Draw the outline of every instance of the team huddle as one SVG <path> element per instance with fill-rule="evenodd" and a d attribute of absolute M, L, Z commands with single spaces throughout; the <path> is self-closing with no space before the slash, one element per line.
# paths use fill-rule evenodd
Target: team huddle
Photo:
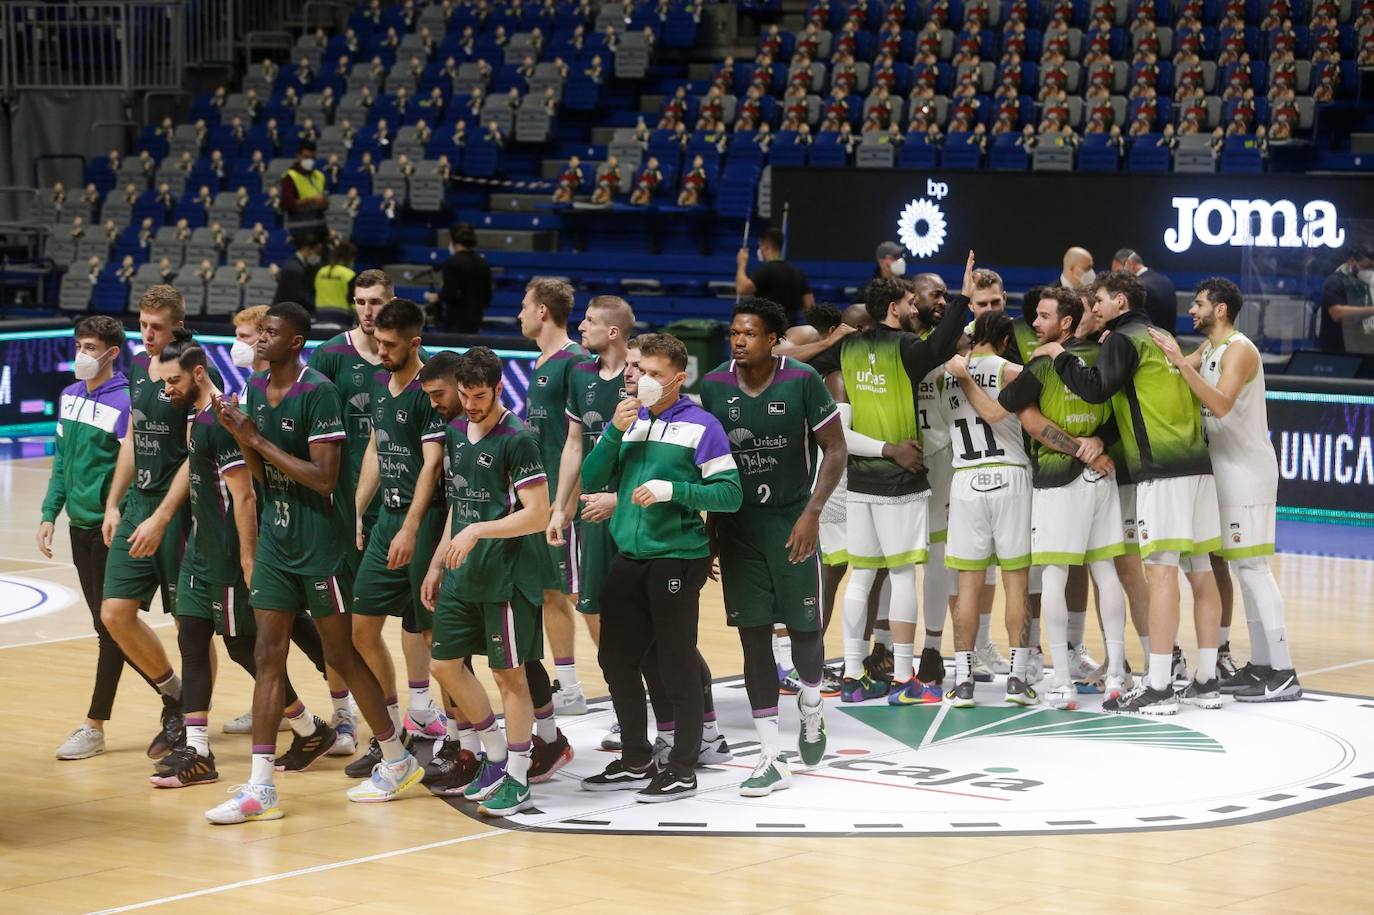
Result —
<path fill-rule="evenodd" d="M 205 816 L 222 825 L 282 817 L 275 773 L 305 770 L 323 755 L 354 756 L 360 715 L 374 737 L 347 769 L 352 802 L 386 802 L 417 785 L 474 803 L 482 815 L 507 816 L 532 808 L 531 785 L 550 780 L 574 755 L 556 720 L 588 712 L 573 651 L 579 617 L 593 639 L 616 717 L 601 746 L 621 754 L 580 786 L 660 803 L 696 793 L 696 768 L 732 758 L 715 718 L 710 670 L 697 648 L 701 588 L 719 577 L 727 622 L 738 631 L 760 754 L 739 794 L 760 797 L 791 786 L 790 763 L 819 764 L 827 746 L 823 700 L 975 706 L 975 684 L 1004 674 L 1006 703 L 1075 709 L 1081 692 L 1105 693 L 1104 710 L 1148 714 L 1300 697 L 1285 634 L 1282 597 L 1266 562 L 1275 541 L 1277 466 L 1266 428 L 1263 373 L 1256 347 L 1233 327 L 1242 296 L 1229 280 L 1205 280 L 1190 312 L 1206 342 L 1190 355 L 1144 317 L 1140 280 L 1114 271 L 1081 291 L 1053 285 L 1028 293 L 1024 320 L 1007 316 L 1001 279 L 969 258 L 959 294 L 934 274 L 875 280 L 829 334 L 797 332 L 777 303 L 746 297 L 733 308 L 729 361 L 702 375 L 698 399 L 686 396 L 688 350 L 669 334 L 634 334 L 631 305 L 614 295 L 590 299 L 576 345 L 567 334 L 574 290 L 561 280 L 532 280 L 518 314 L 522 333 L 540 349 L 526 381 L 524 420 L 505 407 L 510 373 L 491 349 L 429 353 L 421 346 L 425 314 L 376 269 L 358 274 L 353 294 L 358 326 L 321 344 L 302 362 L 312 316 L 291 302 L 239 313 L 233 362 L 253 371 L 243 392 L 232 392 L 184 324 L 185 302 L 173 286 L 153 286 L 139 304 L 143 345 L 126 379 L 114 370 L 124 330 L 107 317 L 77 322 L 77 382 L 63 393 L 57 454 L 38 538 L 47 553 L 57 512 L 67 508 L 78 571 L 101 641 L 91 714 L 57 753 L 72 760 L 100 753 L 120 670 L 127 660 L 163 698 L 162 723 L 149 749 L 156 788 L 181 788 L 219 780 L 209 729 L 216 635 L 254 682 L 252 710 L 223 728 L 252 734 L 250 779 Z M 309 710 L 286 673 L 293 641 L 329 682 L 333 712 L 328 721 Z M 1239 582 L 1254 658 L 1237 669 L 1228 650 L 1230 577 Z M 1180 569 L 1191 586 L 1199 650 L 1191 676 L 1177 645 Z M 157 593 L 176 622 L 181 675 L 139 613 Z M 409 700 L 404 715 L 384 624 L 399 617 Z M 1091 579 L 1108 657 L 1099 665 L 1083 645 Z M 990 640 L 995 568 L 1000 566 L 1010 660 Z M 843 628 L 843 669 L 825 667 L 824 634 L 838 600 Z M 1148 662 L 1138 681 L 1125 662 L 1127 606 Z M 797 696 L 796 752 L 781 745 L 780 695 Z M 501 722 L 472 665 L 483 654 L 501 699 Z M 952 679 L 941 655 L 946 614 L 954 616 Z M 1044 619 L 1053 674 L 1043 687 L 1040 619 Z M 291 746 L 278 755 L 277 730 L 290 728 Z M 422 766 L 414 742 L 435 741 Z M 547 634 L 555 677 L 543 664 Z"/>

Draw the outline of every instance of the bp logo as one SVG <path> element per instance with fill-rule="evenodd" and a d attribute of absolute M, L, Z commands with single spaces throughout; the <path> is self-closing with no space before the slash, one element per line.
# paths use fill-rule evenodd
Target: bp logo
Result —
<path fill-rule="evenodd" d="M 879 702 L 843 706 L 826 699 L 827 751 L 819 766 L 807 769 L 796 755 L 797 718 L 793 701 L 783 701 L 782 743 L 794 774 L 792 788 L 764 798 L 740 798 L 737 785 L 752 771 L 759 750 L 742 679 L 734 678 L 714 685 L 720 727 L 733 748 L 733 760 L 698 770 L 699 794 L 665 807 L 627 802 L 629 797 L 580 791 L 577 781 L 600 771 L 616 755 L 600 750 L 599 740 L 614 716 L 608 699 L 593 701 L 588 716 L 559 720 L 577 755 L 552 782 L 535 787 L 534 808 L 509 819 L 508 827 L 561 832 L 787 835 L 982 835 L 1122 832 L 1219 826 L 1278 817 L 1374 794 L 1374 698 L 1309 693 L 1303 701 L 1263 705 L 1227 704 L 1215 712 L 1193 709 L 1166 720 L 1103 714 L 1095 697 L 1077 712 L 1003 706 L 1001 684 L 978 685 L 978 708 L 959 710 L 944 704 L 896 707 Z M 474 806 L 453 801 L 457 809 L 476 817 Z"/>

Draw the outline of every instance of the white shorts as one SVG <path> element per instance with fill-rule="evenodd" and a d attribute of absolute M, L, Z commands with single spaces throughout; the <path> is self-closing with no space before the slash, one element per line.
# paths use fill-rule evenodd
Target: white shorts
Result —
<path fill-rule="evenodd" d="M 926 562 L 928 558 L 928 522 L 927 509 L 929 492 L 887 499 L 851 492 L 847 506 L 846 533 L 848 544 L 848 561 L 853 567 L 866 569 L 897 568 Z"/>
<path fill-rule="evenodd" d="M 1138 556 L 1140 552 L 1137 525 L 1137 507 L 1136 484 L 1119 484 L 1117 488 L 1120 515 L 1122 520 L 1123 541 L 1126 554 Z"/>
<path fill-rule="evenodd" d="M 1033 494 L 1031 537 L 1032 561 L 1035 565 L 1080 565 L 1124 554 L 1123 525 L 1117 487 L 1111 477 L 1100 477 L 1092 482 L 1087 477 L 1095 472 L 1086 470 L 1066 485 L 1048 489 L 1036 489 Z"/>
<path fill-rule="evenodd" d="M 1219 520 L 1214 479 L 1211 475 L 1193 475 L 1144 481 L 1136 486 L 1137 514 L 1137 527 L 1142 558 L 1158 553 L 1178 553 L 1182 558 L 1210 553 L 1220 549 Z"/>
<path fill-rule="evenodd" d="M 946 542 L 947 536 L 950 487 L 952 474 L 952 448 L 945 448 L 927 457 L 927 477 L 931 492 L 929 504 L 929 518 L 930 542 Z"/>
<path fill-rule="evenodd" d="M 1225 560 L 1236 560 L 1272 555 L 1275 551 L 1276 535 L 1276 503 L 1241 506 L 1221 506 L 1219 510 L 1221 545 L 1215 552 Z"/>
<path fill-rule="evenodd" d="M 956 470 L 951 483 L 948 540 L 946 550 L 946 567 L 963 571 L 981 571 L 994 564 L 1006 570 L 1024 569 L 1030 566 L 1030 535 L 1031 491 L 1030 476 L 1027 468 L 1012 466 L 990 466 Z"/>
<path fill-rule="evenodd" d="M 849 561 L 847 546 L 847 521 L 826 521 L 822 520 L 819 525 L 819 547 L 823 565 L 843 565 Z"/>

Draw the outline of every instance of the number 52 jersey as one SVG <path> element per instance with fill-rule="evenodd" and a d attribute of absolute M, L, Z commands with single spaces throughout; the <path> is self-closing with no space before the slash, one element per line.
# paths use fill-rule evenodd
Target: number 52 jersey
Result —
<path fill-rule="evenodd" d="M 324 577 L 337 573 L 343 561 L 348 534 L 335 516 L 331 495 L 323 495 L 297 482 L 263 458 L 267 492 L 261 516 L 256 561 L 295 574 Z M 322 374 L 306 366 L 278 405 L 272 406 L 267 400 L 268 372 L 253 373 L 249 381 L 246 400 L 247 412 L 262 436 L 293 457 L 309 461 L 312 442 L 343 442 L 345 436 L 342 398 L 337 388 Z"/>

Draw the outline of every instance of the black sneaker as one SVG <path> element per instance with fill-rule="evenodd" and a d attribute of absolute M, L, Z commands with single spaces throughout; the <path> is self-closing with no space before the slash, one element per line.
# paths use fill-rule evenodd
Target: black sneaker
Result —
<path fill-rule="evenodd" d="M 1235 675 L 1238 669 L 1233 657 L 1230 646 L 1229 641 L 1224 643 L 1219 647 L 1217 661 L 1217 669 L 1218 677 L 1223 681 Z"/>
<path fill-rule="evenodd" d="M 185 722 L 178 705 L 171 704 L 164 699 L 161 715 L 161 727 L 146 751 L 149 759 L 160 760 L 178 746 L 185 745 Z"/>
<path fill-rule="evenodd" d="M 477 775 L 482 761 L 472 752 L 461 748 L 457 741 L 452 741 L 456 746 L 453 763 L 446 772 L 431 779 L 426 775 L 422 781 L 435 796 L 459 796 Z"/>
<path fill-rule="evenodd" d="M 945 669 L 942 655 L 938 649 L 928 648 L 922 651 L 920 658 L 919 667 L 916 675 L 918 679 L 927 684 L 942 685 L 945 677 Z"/>
<path fill-rule="evenodd" d="M 533 785 L 550 781 L 559 770 L 574 758 L 574 752 L 562 731 L 558 730 L 554 741 L 546 742 L 535 736 L 533 742 L 530 765 L 528 771 L 528 782 Z"/>
<path fill-rule="evenodd" d="M 1204 709 L 1219 709 L 1223 702 L 1219 679 L 1214 677 L 1205 683 L 1199 683 L 1195 680 L 1190 681 L 1186 688 L 1178 693 L 1178 699 L 1185 704 Z"/>
<path fill-rule="evenodd" d="M 697 780 L 694 772 L 683 776 L 676 773 L 669 767 L 659 771 L 645 788 L 635 793 L 635 801 L 645 803 L 657 803 L 673 801 L 694 795 L 697 790 Z"/>
<path fill-rule="evenodd" d="M 1136 714 L 1164 716 L 1177 714 L 1179 704 L 1179 699 L 1172 689 L 1157 690 L 1143 685 L 1122 695 L 1119 699 L 1103 702 L 1103 711 L 1127 714 Z"/>
<path fill-rule="evenodd" d="M 426 786 L 430 785 L 434 780 L 448 773 L 455 765 L 462 748 L 460 741 L 450 738 L 446 738 L 435 744 L 432 757 L 424 766 L 424 773 L 421 783 Z"/>
<path fill-rule="evenodd" d="M 875 644 L 872 652 L 863 661 L 864 666 L 873 680 L 886 679 L 891 679 L 895 669 L 895 658 L 891 650 L 880 642 Z"/>
<path fill-rule="evenodd" d="M 1257 682 L 1246 688 L 1233 693 L 1233 697 L 1237 702 L 1264 703 L 1299 700 L 1303 694 L 1301 685 L 1293 668 L 1284 670 L 1271 670 L 1266 678 Z"/>
<path fill-rule="evenodd" d="M 600 773 L 582 780 L 581 785 L 583 790 L 601 792 L 623 790 L 637 790 L 649 786 L 656 773 L 656 767 L 651 762 L 642 768 L 632 768 L 619 759 L 613 761 Z"/>
<path fill-rule="evenodd" d="M 277 758 L 275 766 L 276 771 L 305 771 L 321 756 L 325 754 L 334 744 L 336 737 L 336 731 L 317 716 L 313 718 L 315 729 L 311 734 L 306 736 L 294 735 L 292 743 L 287 752 Z"/>
<path fill-rule="evenodd" d="M 374 737 L 370 739 L 367 752 L 345 767 L 345 773 L 348 777 L 360 779 L 370 777 L 373 769 L 376 765 L 382 762 L 382 753 L 378 740 Z M 402 739 L 403 745 L 406 750 L 413 752 L 414 741 L 410 734 L 406 733 Z"/>
<path fill-rule="evenodd" d="M 1232 695 L 1240 691 L 1265 682 L 1272 673 L 1273 668 L 1268 665 L 1257 665 L 1252 662 L 1248 662 L 1229 677 L 1221 677 L 1220 690 L 1223 695 Z"/>
<path fill-rule="evenodd" d="M 153 786 L 161 788 L 179 788 L 199 784 L 209 784 L 218 781 L 219 776 L 215 766 L 213 752 L 206 757 L 201 757 L 191 746 L 183 745 L 173 749 L 158 765 L 156 773 L 148 778 Z"/>

